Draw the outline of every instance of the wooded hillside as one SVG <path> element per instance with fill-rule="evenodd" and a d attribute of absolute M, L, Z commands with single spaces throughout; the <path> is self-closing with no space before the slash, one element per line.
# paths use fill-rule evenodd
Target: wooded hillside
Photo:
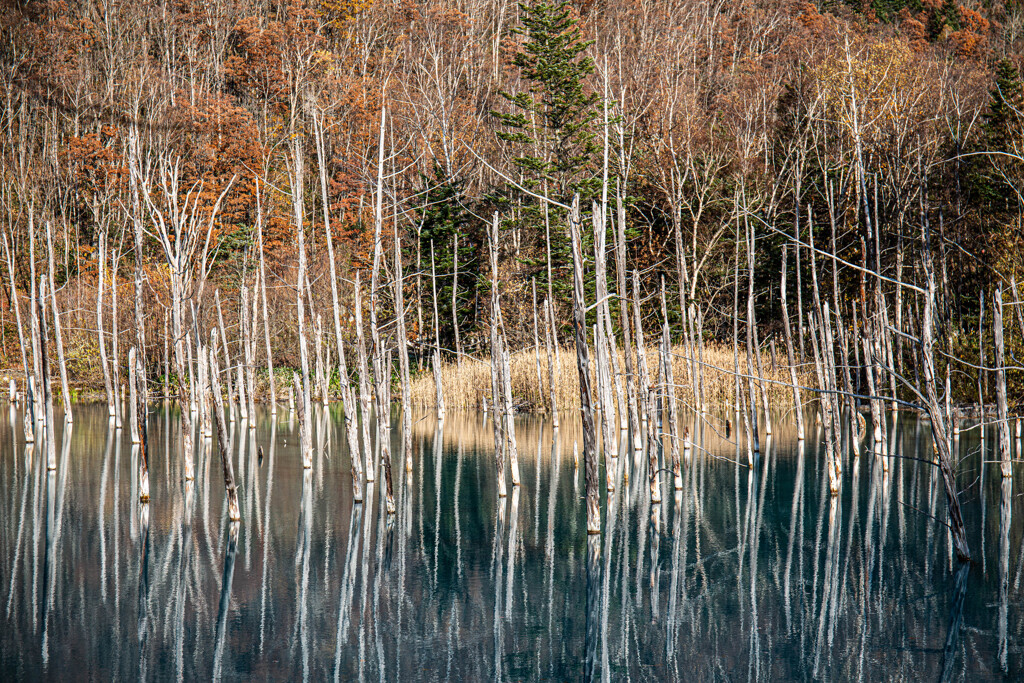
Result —
<path fill-rule="evenodd" d="M 752 0 L 548 3 L 319 0 L 306 2 L 84 0 L 80 2 L 5 2 L 0 28 L 0 200 L 4 209 L 3 348 L 7 367 L 21 366 L 11 284 L 26 297 L 52 257 L 72 382 L 100 383 L 98 320 L 133 344 L 140 324 L 149 376 L 163 376 L 166 338 L 224 316 L 230 344 L 241 336 L 243 302 L 255 306 L 261 248 L 265 259 L 270 344 L 276 365 L 298 366 L 296 286 L 300 238 L 309 259 L 308 320 L 332 338 L 332 271 L 338 285 L 342 337 L 355 339 L 354 279 L 369 282 L 377 208 L 385 255 L 401 250 L 405 331 L 415 369 L 428 366 L 435 338 L 447 356 L 488 353 L 491 279 L 499 281 L 511 348 L 533 345 L 532 310 L 550 298 L 561 343 L 571 340 L 572 261 L 565 209 L 578 194 L 583 211 L 583 250 L 592 260 L 596 241 L 614 262 L 617 229 L 625 236 L 625 272 L 637 271 L 651 330 L 660 330 L 659 284 L 664 277 L 673 338 L 732 339 L 736 314 L 754 313 L 762 349 L 782 338 L 779 272 L 786 266 L 799 359 L 812 354 L 804 321 L 814 281 L 849 325 L 877 318 L 880 305 L 897 334 L 898 370 L 913 377 L 918 366 L 900 360 L 920 330 L 921 304 L 910 285 L 923 286 L 921 233 L 928 228 L 938 283 L 939 374 L 950 356 L 987 368 L 983 348 L 992 344 L 991 301 L 997 287 L 1012 304 L 1024 266 L 1021 212 L 1024 181 L 1024 98 L 1018 66 L 1024 31 L 1024 9 L 1019 4 L 889 0 L 859 3 Z M 960 400 L 995 399 L 985 373 L 954 371 L 950 382 Z M 1024 313 L 1009 305 L 1006 316 L 1008 355 L 1024 351 Z M 498 273 L 488 260 L 488 231 L 495 211 L 500 220 Z M 383 284 L 377 306 L 394 321 L 395 289 Z M 1009 370 L 1011 399 L 1024 391 L 1024 373 Z M 171 320 L 176 297 L 198 319 Z M 134 278 L 140 278 L 143 305 L 132 313 Z M 382 266 L 385 284 L 396 276 L 390 256 Z M 597 294 L 592 265 L 586 280 L 591 303 Z M 605 238 L 595 240 L 594 224 L 607 226 Z M 744 305 L 750 274 L 754 306 Z M 396 325 L 381 330 L 394 346 Z"/>

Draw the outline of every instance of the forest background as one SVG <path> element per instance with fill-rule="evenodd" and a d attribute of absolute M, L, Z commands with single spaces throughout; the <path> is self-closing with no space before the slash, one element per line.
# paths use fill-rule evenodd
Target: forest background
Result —
<path fill-rule="evenodd" d="M 102 384 L 97 320 L 125 347 L 141 338 L 149 377 L 165 376 L 173 284 L 169 256 L 182 241 L 193 247 L 184 297 L 203 331 L 223 317 L 228 343 L 237 343 L 264 255 L 270 347 L 275 368 L 299 365 L 296 289 L 299 234 L 309 258 L 309 319 L 330 321 L 332 257 L 339 287 L 343 341 L 355 339 L 355 275 L 369 279 L 376 208 L 383 219 L 384 254 L 401 255 L 405 327 L 415 374 L 427 370 L 435 343 L 446 357 L 487 354 L 492 280 L 500 282 L 506 336 L 513 350 L 532 346 L 534 301 L 550 299 L 558 340 L 571 343 L 572 264 L 564 208 L 578 194 L 586 217 L 585 252 L 595 249 L 593 207 L 607 206 L 607 250 L 614 252 L 616 226 L 624 227 L 626 269 L 638 272 L 644 324 L 656 332 L 662 323 L 658 292 L 664 280 L 673 336 L 697 322 L 708 345 L 731 341 L 751 277 L 759 347 L 781 341 L 780 270 L 788 274 L 800 360 L 808 357 L 804 316 L 816 278 L 845 321 L 867 320 L 881 304 L 897 334 L 899 371 L 917 373 L 910 349 L 922 315 L 911 285 L 922 282 L 921 229 L 928 226 L 938 279 L 939 368 L 955 358 L 984 368 L 993 333 L 986 311 L 996 288 L 1006 292 L 1010 402 L 1024 397 L 1024 374 L 1013 359 L 1024 350 L 1024 315 L 1014 302 L 1023 265 L 1024 97 L 1018 67 L 1024 34 L 1024 6 L 1016 2 L 713 0 L 548 3 L 331 0 L 288 2 L 241 0 L 4 2 L 0 28 L 0 191 L 6 267 L 2 270 L 0 364 L 15 369 L 21 362 L 12 291 L 27 316 L 29 294 L 52 257 L 69 374 L 77 387 Z M 957 401 L 994 400 L 995 386 L 960 362 L 949 375 Z M 495 273 L 486 254 L 493 213 L 500 215 L 500 260 Z M 143 278 L 142 336 L 131 306 L 136 264 Z M 391 287 L 376 302 L 382 319 L 395 320 Z M 395 278 L 394 261 L 385 259 L 384 280 Z M 385 343 L 393 346 L 397 327 L 386 325 Z M 595 295 L 591 258 L 588 299 Z"/>

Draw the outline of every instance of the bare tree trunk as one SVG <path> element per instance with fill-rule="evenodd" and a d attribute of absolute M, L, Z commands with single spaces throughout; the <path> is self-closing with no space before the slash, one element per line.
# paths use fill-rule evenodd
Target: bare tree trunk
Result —
<path fill-rule="evenodd" d="M 647 396 L 651 388 L 651 381 L 646 356 L 645 343 L 640 310 L 640 291 L 638 271 L 633 270 L 633 295 L 634 329 L 636 341 L 637 366 L 639 370 L 639 391 Z M 651 404 L 649 398 L 644 403 L 641 419 L 644 424 L 649 426 L 654 417 L 651 411 Z M 638 451 L 641 445 L 638 438 L 634 443 Z"/>
<path fill-rule="evenodd" d="M 457 366 L 461 369 L 462 363 L 462 357 L 463 353 L 462 349 L 458 311 L 458 269 L 459 261 L 458 234 L 453 234 L 453 259 L 454 263 L 453 274 L 452 301 L 451 305 L 453 322 L 453 328 L 455 337 L 456 355 Z M 534 301 L 536 307 L 536 299 L 535 280 L 534 283 Z"/>
<path fill-rule="evenodd" d="M 927 222 L 922 227 L 922 265 L 927 282 L 927 289 L 922 326 L 922 361 L 925 392 L 928 401 L 927 410 L 932 425 L 933 439 L 947 500 L 949 525 L 955 552 L 961 562 L 970 561 L 970 554 L 952 466 L 950 439 L 938 396 L 935 377 L 934 353 L 934 326 L 935 280 L 931 259 L 930 244 Z"/>
<path fill-rule="evenodd" d="M 506 340 L 503 336 L 500 342 L 503 369 L 502 378 L 503 409 L 505 422 L 505 436 L 508 446 L 509 463 L 513 486 L 521 486 L 521 481 L 518 460 L 518 455 L 514 417 L 514 408 L 512 402 L 511 375 L 509 353 Z"/>
<path fill-rule="evenodd" d="M 72 407 L 71 408 L 69 385 L 65 359 L 61 321 L 59 309 L 57 305 L 54 272 L 55 268 L 51 224 L 47 220 L 46 225 L 48 261 L 48 276 L 51 302 L 54 318 L 54 333 L 60 376 L 65 422 L 73 422 Z"/>
<path fill-rule="evenodd" d="M 559 427 L 559 418 L 556 395 L 556 371 L 555 358 L 553 350 L 553 315 L 550 300 L 545 299 L 544 305 L 545 311 L 545 338 L 548 366 L 548 377 L 550 409 L 552 421 L 552 425 L 555 430 Z"/>
<path fill-rule="evenodd" d="M 994 294 L 993 325 L 996 359 L 996 386 L 998 421 L 998 429 L 1000 464 L 1002 477 L 1011 477 L 1012 473 L 1006 378 L 1005 353 L 1003 334 L 1003 305 L 1001 289 L 997 287 Z M 947 382 L 947 401 L 949 393 L 949 388 Z"/>
<path fill-rule="evenodd" d="M 391 377 L 390 352 L 385 353 L 380 340 L 378 322 L 380 269 L 382 264 L 383 197 L 384 189 L 384 144 L 385 110 L 382 106 L 378 150 L 378 169 L 374 216 L 374 241 L 373 266 L 371 275 L 370 320 L 374 374 L 376 382 L 376 398 L 378 433 L 378 446 L 385 476 L 386 506 L 388 514 L 394 514 L 395 508 L 391 476 L 390 429 L 390 381 Z"/>
<path fill-rule="evenodd" d="M 208 366 L 211 371 L 211 387 L 213 406 L 213 416 L 216 424 L 216 428 L 228 503 L 228 517 L 230 521 L 237 522 L 241 520 L 232 460 L 232 456 L 225 431 L 222 394 L 219 379 L 219 370 L 217 362 L 216 344 L 210 343 Z"/>
<path fill-rule="evenodd" d="M 330 224 L 326 185 L 326 171 L 323 159 L 325 153 L 318 146 L 318 156 L 321 172 L 321 191 L 323 206 L 325 230 L 330 270 L 330 278 L 333 318 L 338 359 L 338 371 L 342 402 L 345 415 L 346 435 L 351 461 L 351 472 L 353 483 L 353 500 L 360 503 L 363 499 L 363 466 L 358 433 L 356 400 L 348 370 L 343 341 L 336 261 L 333 246 L 333 231 Z M 264 267 L 261 248 L 260 274 L 262 283 Z M 264 316 L 266 319 L 266 306 L 264 302 Z M 267 337 L 269 357 L 269 332 Z"/>
<path fill-rule="evenodd" d="M 650 503 L 656 504 L 661 502 L 659 467 L 659 448 L 661 441 L 658 431 L 655 416 L 657 412 L 657 388 L 653 385 L 648 388 L 647 405 L 647 411 L 648 415 L 647 428 L 648 474 Z"/>
<path fill-rule="evenodd" d="M 33 370 L 32 380 L 36 390 L 33 393 L 33 412 L 35 419 L 46 419 L 43 399 L 45 391 L 40 387 L 43 378 L 41 361 L 42 345 L 38 317 L 36 317 L 31 327 Z M 35 306 L 38 298 L 37 275 L 35 256 L 34 210 L 30 205 L 29 214 L 29 243 L 30 251 L 29 255 L 30 265 L 30 306 Z M 115 388 L 115 401 L 116 399 L 116 386 Z"/>
<path fill-rule="evenodd" d="M 607 340 L 602 330 L 603 325 L 600 321 L 594 328 L 596 363 L 596 377 L 598 385 L 598 392 L 601 397 L 602 409 L 602 449 L 604 456 L 606 475 L 606 486 L 608 491 L 615 491 L 615 468 L 612 463 L 617 457 L 617 450 L 616 433 L 613 416 L 609 415 L 612 403 L 611 398 L 610 380 L 608 376 L 609 360 L 609 350 Z"/>
<path fill-rule="evenodd" d="M 115 414 L 114 397 L 111 386 L 111 377 L 104 339 L 103 295 L 104 285 L 104 274 L 106 267 L 106 232 L 101 232 L 99 238 L 99 256 L 97 262 L 98 279 L 97 283 L 96 310 L 98 346 L 101 367 L 103 371 L 104 385 L 108 407 L 108 415 L 113 418 Z M 179 375 L 179 384 L 182 380 Z"/>
<path fill-rule="evenodd" d="M 359 375 L 360 404 L 363 450 L 365 457 L 367 482 L 374 482 L 376 465 L 374 458 L 374 450 L 370 435 L 370 379 L 364 330 L 362 318 L 362 309 L 360 275 L 357 270 L 354 287 L 355 317 L 357 340 L 358 371 Z"/>
<path fill-rule="evenodd" d="M 137 417 L 137 426 L 140 437 L 139 446 L 139 480 L 140 502 L 148 502 L 150 497 L 150 491 L 148 467 L 148 391 L 144 368 L 141 360 L 137 360 L 135 367 L 135 388 L 137 396 L 137 403 L 135 409 L 135 413 Z"/>
<path fill-rule="evenodd" d="M 439 332 L 439 316 L 438 312 L 435 261 L 434 244 L 431 240 L 431 281 L 433 308 L 433 325 L 435 340 L 435 354 L 439 359 L 440 355 Z M 435 364 L 434 375 L 437 399 L 436 406 L 438 420 L 443 421 L 445 417 L 446 413 L 442 390 L 440 370 L 440 362 Z"/>
<path fill-rule="evenodd" d="M 785 338 L 787 354 L 787 359 L 792 387 L 794 404 L 794 412 L 797 428 L 797 435 L 798 441 L 802 441 L 806 438 L 802 408 L 801 394 L 797 378 L 796 365 L 789 312 L 786 293 L 787 271 L 787 247 L 782 248 L 782 271 L 780 293 L 783 316 Z"/>
<path fill-rule="evenodd" d="M 324 355 L 322 315 L 317 313 L 314 324 L 315 373 L 317 386 L 317 392 L 321 401 L 322 405 L 326 406 L 328 402 Z"/>
<path fill-rule="evenodd" d="M 535 366 L 538 383 L 538 405 L 543 404 L 544 385 L 542 377 L 539 344 L 538 313 L 536 289 L 536 279 L 532 277 L 531 282 L 532 303 L 533 323 L 533 333 L 535 357 Z"/>
<path fill-rule="evenodd" d="M 23 327 L 14 274 L 13 258 L 9 247 L 7 233 L 3 233 L 3 241 L 5 258 L 10 284 L 10 292 L 11 304 L 14 309 L 19 341 L 19 347 L 21 354 L 23 372 L 25 379 L 25 409 L 24 430 L 26 442 L 30 443 L 34 442 L 34 407 L 29 386 L 30 374 L 28 361 L 27 344 Z M 32 313 L 30 303 L 28 314 L 31 321 Z"/>
<path fill-rule="evenodd" d="M 311 411 L 309 355 L 306 332 L 305 315 L 306 256 L 302 205 L 303 189 L 303 159 L 298 137 L 294 141 L 293 154 L 295 167 L 291 178 L 294 215 L 298 245 L 298 264 L 296 284 L 296 300 L 298 324 L 298 338 L 301 375 L 300 415 L 302 440 L 303 468 L 312 468 L 312 418 Z"/>
<path fill-rule="evenodd" d="M 136 371 L 137 351 L 135 345 L 129 349 L 128 360 L 129 420 L 129 427 L 132 443 L 136 444 L 140 443 L 140 436 L 138 426 L 138 397 Z"/>
<path fill-rule="evenodd" d="M 121 366 L 119 360 L 119 324 L 118 301 L 118 264 L 120 256 L 116 249 L 111 251 L 111 303 L 112 307 L 111 356 L 111 364 L 112 384 L 115 408 L 115 425 L 119 430 L 123 425 L 123 406 Z"/>
<path fill-rule="evenodd" d="M 680 450 L 678 428 L 679 417 L 676 402 L 675 383 L 672 362 L 671 336 L 668 319 L 664 277 L 661 278 L 661 298 L 663 322 L 662 339 L 662 362 L 665 368 L 665 393 L 668 404 L 669 434 L 674 482 L 674 489 L 678 491 L 683 489 L 680 462 Z"/>
<path fill-rule="evenodd" d="M 260 261 L 259 268 L 261 298 L 263 318 L 267 369 L 270 391 L 271 415 L 277 415 L 277 405 L 276 382 L 273 365 L 273 356 L 270 339 L 270 321 L 268 311 L 266 284 L 266 274 L 262 227 L 262 213 L 259 201 L 258 182 L 257 186 L 257 195 L 258 211 L 257 218 L 258 224 L 257 229 Z"/>
<path fill-rule="evenodd" d="M 629 426 L 635 448 L 639 449 L 640 440 L 639 433 L 640 425 L 635 371 L 634 367 L 626 271 L 627 273 L 625 234 L 626 215 L 621 190 L 617 187 L 616 196 L 616 249 L 615 254 L 617 295 L 619 299 L 620 323 L 622 330 Z"/>
<path fill-rule="evenodd" d="M 576 350 L 580 389 L 586 490 L 587 526 L 588 534 L 601 533 L 601 522 L 599 504 L 598 464 L 596 451 L 592 396 L 585 317 L 586 308 L 584 298 L 583 265 L 580 230 L 579 199 L 577 195 L 574 199 L 569 216 L 569 224 L 572 244 L 574 273 L 574 323 Z"/>
<path fill-rule="evenodd" d="M 495 446 L 495 457 L 497 476 L 498 495 L 502 498 L 507 495 L 505 472 L 505 454 L 507 442 L 502 433 L 503 415 L 503 381 L 501 377 L 504 365 L 501 349 L 500 332 L 500 306 L 498 272 L 498 252 L 499 218 L 496 211 L 493 216 L 489 240 L 489 248 L 491 271 L 491 310 L 490 323 L 491 393 L 493 409 L 493 427 Z"/>
<path fill-rule="evenodd" d="M 396 336 L 398 344 L 398 354 L 402 402 L 402 439 L 403 457 L 406 471 L 411 472 L 413 468 L 412 445 L 411 394 L 410 385 L 408 341 L 405 322 L 404 281 L 401 247 L 401 243 L 396 219 L 394 227 L 394 270 L 395 274 L 394 287 L 396 326 Z"/>
<path fill-rule="evenodd" d="M 53 406 L 49 364 L 47 356 L 47 340 L 48 336 L 46 314 L 46 277 L 41 275 L 39 283 L 39 295 L 36 303 L 37 323 L 40 342 L 38 347 L 41 371 L 41 392 L 45 415 L 46 443 L 47 471 L 54 471 L 57 467 L 56 456 L 55 433 L 53 417 Z"/>
<path fill-rule="evenodd" d="M 746 333 L 747 368 L 748 382 L 748 398 L 755 460 L 760 454 L 759 426 L 755 401 L 758 393 L 755 388 L 754 375 L 761 377 L 760 351 L 756 343 L 755 294 L 754 280 L 755 274 L 754 240 L 751 228 L 747 224 L 746 229 L 747 262 L 748 270 L 748 291 Z M 768 422 L 766 397 L 764 403 L 766 427 Z M 770 434 L 770 427 L 765 431 Z M 764 385 L 759 382 L 761 390 Z M 762 390 L 762 397 L 766 396 Z"/>
<path fill-rule="evenodd" d="M 247 288 L 246 291 L 250 300 L 250 305 L 247 312 L 247 323 L 245 332 L 245 369 L 246 391 L 248 400 L 249 430 L 256 429 L 255 412 L 255 385 L 256 363 L 256 329 L 258 325 L 258 309 L 256 292 Z"/>

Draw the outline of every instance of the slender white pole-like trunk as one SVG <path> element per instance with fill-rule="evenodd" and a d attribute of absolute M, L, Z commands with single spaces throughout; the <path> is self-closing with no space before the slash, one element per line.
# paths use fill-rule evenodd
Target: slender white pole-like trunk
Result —
<path fill-rule="evenodd" d="M 50 221 L 46 221 L 47 248 L 48 258 L 48 277 L 50 296 L 50 301 L 54 318 L 54 336 L 61 382 L 62 400 L 64 411 L 64 420 L 72 423 L 73 419 L 68 378 L 64 350 L 62 328 L 59 309 L 57 304 L 54 272 L 55 268 L 54 261 L 54 254 L 51 225 Z"/>
<path fill-rule="evenodd" d="M 594 534 L 601 532 L 601 522 L 599 500 L 598 463 L 593 413 L 593 395 L 590 384 L 590 371 L 585 316 L 584 284 L 583 279 L 583 258 L 581 240 L 581 221 L 579 213 L 579 199 L 577 195 L 574 199 L 569 215 L 569 224 L 573 257 L 574 325 L 578 374 L 579 378 L 581 406 L 580 410 L 582 423 L 586 496 L 587 524 L 587 533 Z"/>
<path fill-rule="evenodd" d="M 370 414 L 371 409 L 370 388 L 370 377 L 364 328 L 363 324 L 360 274 L 357 270 L 354 286 L 354 302 L 355 322 L 357 337 L 357 351 L 359 382 L 359 393 L 360 415 L 364 459 L 366 464 L 366 482 L 374 482 L 376 466 L 373 445 L 370 434 Z"/>
<path fill-rule="evenodd" d="M 13 261 L 6 231 L 3 235 L 4 254 L 10 283 L 10 297 L 15 314 L 22 362 L 22 367 L 25 380 L 24 421 L 24 431 L 26 442 L 30 443 L 34 442 L 34 418 L 33 414 L 34 408 L 30 387 L 30 375 L 27 346 L 20 310 L 17 290 L 15 282 Z M 31 319 L 31 301 L 28 313 Z"/>
<path fill-rule="evenodd" d="M 405 321 L 404 282 L 401 247 L 401 242 L 396 219 L 393 227 L 394 249 L 394 295 L 396 323 L 402 403 L 402 443 L 403 455 L 406 471 L 411 472 L 413 468 L 412 449 L 412 437 L 411 398 L 409 368 L 408 344 Z"/>
<path fill-rule="evenodd" d="M 104 277 L 106 266 L 106 232 L 101 232 L 99 238 L 99 250 L 97 264 L 98 279 L 97 283 L 96 306 L 97 334 L 99 356 L 104 379 L 104 385 L 108 408 L 109 417 L 114 417 L 115 413 L 114 402 L 114 396 L 111 386 L 111 377 L 104 336 L 104 318 L 103 311 Z"/>
<path fill-rule="evenodd" d="M 36 304 L 37 321 L 40 343 L 38 347 L 39 353 L 41 373 L 41 392 L 45 415 L 46 446 L 47 470 L 55 470 L 57 466 L 56 457 L 55 430 L 53 416 L 53 406 L 49 364 L 47 356 L 46 285 L 45 275 L 39 281 L 39 295 Z"/>

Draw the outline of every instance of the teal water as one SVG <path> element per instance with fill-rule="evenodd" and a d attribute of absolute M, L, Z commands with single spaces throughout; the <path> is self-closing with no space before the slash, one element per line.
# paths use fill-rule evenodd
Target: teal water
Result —
<path fill-rule="evenodd" d="M 575 430 L 566 424 L 553 440 L 550 425 L 538 418 L 517 419 L 522 485 L 497 498 L 491 427 L 479 414 L 450 415 L 442 430 L 426 412 L 414 415 L 412 473 L 395 460 L 396 515 L 384 514 L 380 476 L 362 505 L 352 503 L 350 469 L 340 411 L 316 409 L 313 470 L 302 471 L 296 419 L 260 411 L 253 429 L 235 422 L 230 435 L 243 519 L 237 527 L 228 525 L 219 452 L 199 440 L 195 483 L 182 482 L 175 409 L 155 404 L 149 420 L 152 499 L 145 512 L 138 503 L 136 455 L 127 433 L 111 428 L 104 407 L 79 407 L 72 430 L 57 429 L 57 471 L 46 472 L 43 443 L 26 447 L 19 413 L 0 424 L 0 680 L 250 680 L 495 680 L 1016 680 L 1022 675 L 1022 467 L 1005 483 L 993 461 L 994 430 L 965 432 L 958 444 L 958 477 L 974 563 L 960 570 L 951 557 L 942 487 L 930 459 L 929 425 L 902 414 L 884 457 L 866 451 L 846 459 L 841 496 L 829 497 L 819 432 L 800 447 L 782 418 L 755 468 L 748 468 L 746 450 L 707 425 L 690 424 L 697 447 L 683 471 L 683 490 L 673 491 L 671 472 L 662 472 L 663 503 L 649 504 L 645 461 L 622 444 L 613 471 L 614 493 L 602 492 L 603 535 L 587 538 L 582 467 L 574 467 Z M 401 447 L 398 431 L 392 433 L 393 453 Z"/>

